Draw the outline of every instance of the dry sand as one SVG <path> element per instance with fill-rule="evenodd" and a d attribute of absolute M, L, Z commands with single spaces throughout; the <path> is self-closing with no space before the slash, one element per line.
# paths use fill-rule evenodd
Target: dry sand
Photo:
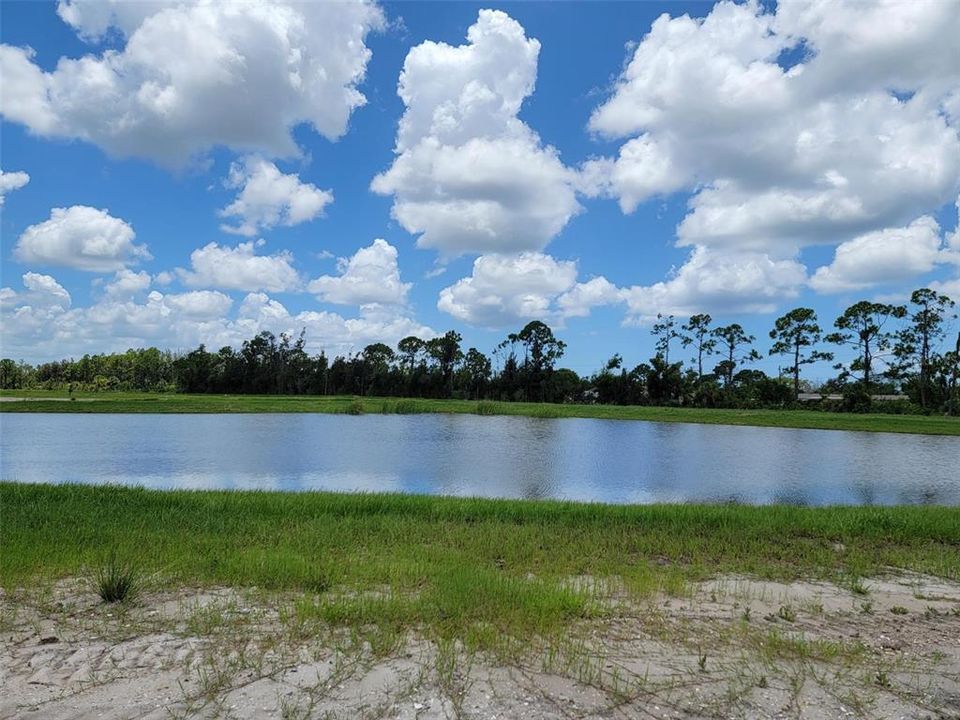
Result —
<path fill-rule="evenodd" d="M 728 577 L 697 585 L 684 597 L 658 596 L 631 602 L 607 592 L 612 616 L 571 628 L 568 640 L 548 646 L 533 642 L 525 655 L 507 660 L 412 636 L 321 630 L 296 622 L 292 596 L 223 589 L 146 594 L 132 607 L 104 606 L 82 582 L 61 582 L 44 593 L 11 593 L 0 600 L 0 718 L 75 719 L 110 718 L 484 718 L 815 718 L 960 718 L 960 585 L 933 578 L 903 574 L 868 581 L 867 595 L 829 584 L 807 582 L 787 584 Z M 592 578 L 573 578 L 570 583 L 598 590 Z"/>

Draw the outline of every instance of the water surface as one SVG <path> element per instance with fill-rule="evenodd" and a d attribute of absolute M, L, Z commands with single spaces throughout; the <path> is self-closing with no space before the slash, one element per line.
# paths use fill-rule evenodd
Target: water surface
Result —
<path fill-rule="evenodd" d="M 0 414 L 0 479 L 30 482 L 116 483 L 161 488 L 219 488 L 300 490 L 379 491 L 519 498 L 554 498 L 624 503 L 696 501 L 717 502 L 823 504 L 960 504 L 960 439 L 954 437 L 629 421 L 433 415 L 215 414 Z"/>

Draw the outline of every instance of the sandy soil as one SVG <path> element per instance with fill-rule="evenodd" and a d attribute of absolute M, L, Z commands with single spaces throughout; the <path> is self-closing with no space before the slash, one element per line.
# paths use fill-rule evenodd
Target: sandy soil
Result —
<path fill-rule="evenodd" d="M 570 583 L 602 592 L 611 609 L 610 617 L 572 628 L 562 643 L 532 643 L 528 653 L 509 659 L 466 653 L 461 646 L 375 632 L 321 631 L 297 621 L 292 597 L 223 589 L 145 594 L 134 607 L 105 606 L 80 582 L 63 582 L 43 593 L 16 593 L 0 597 L 0 718 L 76 719 L 99 718 L 484 718 L 812 718 L 960 718 L 960 584 L 901 573 L 854 589 L 810 582 L 785 584 L 728 577 L 699 585 L 683 597 L 656 596 L 641 602 L 617 597 L 615 583 L 575 577 Z"/>

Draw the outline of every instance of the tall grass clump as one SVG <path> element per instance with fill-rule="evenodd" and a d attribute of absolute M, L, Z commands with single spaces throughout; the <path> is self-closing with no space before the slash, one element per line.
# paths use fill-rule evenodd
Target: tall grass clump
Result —
<path fill-rule="evenodd" d="M 475 414 L 483 416 L 489 416 L 498 414 L 498 406 L 495 402 L 483 400 L 477 403 Z"/>
<path fill-rule="evenodd" d="M 385 401 L 381 407 L 381 414 L 419 414 L 432 412 L 429 406 L 414 399 L 401 399 L 399 400 L 391 400 Z"/>
<path fill-rule="evenodd" d="M 93 584 L 98 595 L 106 603 L 132 603 L 138 596 L 141 589 L 141 577 L 132 564 L 120 561 L 115 556 L 111 556 L 106 562 L 96 569 L 93 576 Z"/>
<path fill-rule="evenodd" d="M 350 415 L 361 415 L 365 412 L 363 401 L 359 399 L 354 399 L 347 406 L 345 412 Z"/>

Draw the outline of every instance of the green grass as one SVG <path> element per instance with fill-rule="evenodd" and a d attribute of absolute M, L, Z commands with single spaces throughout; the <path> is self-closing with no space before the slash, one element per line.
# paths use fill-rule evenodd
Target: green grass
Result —
<path fill-rule="evenodd" d="M 575 584 L 570 579 L 585 575 L 632 598 L 644 598 L 658 592 L 684 594 L 686 583 L 729 572 L 781 579 L 870 577 L 894 567 L 960 579 L 960 509 L 941 507 L 844 507 L 822 508 L 677 505 L 621 506 L 561 502 L 466 499 L 400 495 L 215 491 L 153 491 L 137 488 L 0 483 L 0 584 L 9 591 L 82 575 L 108 555 L 163 587 L 228 585 L 301 593 L 296 608 L 301 620 L 360 627 L 373 623 L 399 631 L 418 627 L 441 637 L 462 639 L 473 647 L 491 647 L 505 637 L 550 636 L 576 620 L 613 612 L 609 603 L 598 602 L 598 583 Z"/>
<path fill-rule="evenodd" d="M 454 400 L 297 396 L 203 395 L 122 392 L 76 393 L 74 402 L 54 399 L 69 397 L 65 391 L 3 391 L 0 396 L 42 398 L 36 400 L 0 403 L 0 412 L 221 413 L 284 413 L 305 412 L 362 414 L 367 413 L 461 413 L 485 415 L 514 415 L 548 418 L 580 417 L 585 418 L 822 429 L 912 433 L 960 436 L 960 417 L 830 413 L 813 410 L 752 410 L 529 403 Z"/>

